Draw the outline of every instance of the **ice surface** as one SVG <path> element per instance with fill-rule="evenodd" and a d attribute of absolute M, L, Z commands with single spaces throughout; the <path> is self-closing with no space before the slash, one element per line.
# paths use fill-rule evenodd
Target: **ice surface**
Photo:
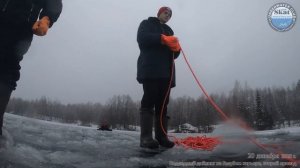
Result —
<path fill-rule="evenodd" d="M 177 146 L 171 149 L 165 150 L 150 151 L 144 150 L 139 147 L 139 132 L 129 131 L 100 131 L 95 128 L 87 127 L 43 121 L 5 113 L 3 135 L 0 139 L 0 162 L 1 168 L 92 168 L 124 167 L 128 168 L 143 167 L 188 167 L 189 164 L 198 167 L 207 163 L 212 164 L 222 164 L 222 167 L 230 167 L 230 164 L 248 163 L 253 165 L 243 167 L 257 167 L 253 163 L 263 164 L 269 158 L 258 159 L 257 156 L 270 156 L 265 154 L 270 154 L 252 142 L 251 138 L 264 145 L 275 145 L 277 148 L 266 146 L 267 151 L 275 153 L 279 149 L 287 154 L 290 154 L 296 158 L 300 157 L 299 148 L 300 134 L 300 128 L 296 127 L 276 130 L 250 132 L 231 124 L 221 124 L 210 134 L 206 134 L 206 136 L 221 136 L 223 143 L 219 145 L 212 151 L 192 150 Z M 171 134 L 178 137 L 195 136 L 201 136 L 201 134 Z M 287 160 L 281 159 L 269 160 L 274 162 L 282 163 Z M 215 165 L 209 167 L 218 167 Z"/>

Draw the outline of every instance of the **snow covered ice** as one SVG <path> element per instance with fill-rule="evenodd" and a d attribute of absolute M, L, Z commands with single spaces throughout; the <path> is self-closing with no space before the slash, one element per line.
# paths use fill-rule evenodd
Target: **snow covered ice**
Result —
<path fill-rule="evenodd" d="M 218 126 L 213 133 L 205 135 L 210 136 L 222 136 L 225 143 L 219 145 L 212 151 L 208 151 L 185 149 L 180 146 L 159 152 L 150 152 L 143 150 L 139 147 L 139 132 L 114 130 L 112 131 L 100 131 L 92 127 L 83 127 L 74 125 L 57 123 L 28 118 L 7 113 L 5 113 L 3 135 L 0 139 L 0 167 L 5 168 L 99 168 L 120 167 L 124 168 L 147 167 L 225 167 L 284 167 L 279 165 L 289 161 L 281 158 L 274 158 L 278 155 L 275 148 L 267 148 L 270 152 L 274 152 L 274 157 L 250 141 L 247 137 L 252 136 L 256 137 L 257 141 L 263 144 L 277 144 L 281 151 L 296 159 L 300 159 L 300 128 L 297 127 L 275 130 L 248 132 L 242 129 L 226 124 Z M 201 134 L 172 134 L 179 137 L 194 136 L 198 136 Z M 206 164 L 214 164 L 210 166 L 200 166 Z M 223 166 L 216 166 L 217 162 Z M 236 166 L 239 164 L 244 164 L 244 166 Z M 297 167 L 295 162 L 293 167 Z"/>

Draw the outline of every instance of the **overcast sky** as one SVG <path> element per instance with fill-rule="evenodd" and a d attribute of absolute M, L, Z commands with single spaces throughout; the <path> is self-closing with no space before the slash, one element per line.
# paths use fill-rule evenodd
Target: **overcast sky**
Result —
<path fill-rule="evenodd" d="M 140 100 L 143 93 L 142 86 L 136 82 L 136 64 L 139 53 L 136 37 L 137 30 L 141 21 L 151 16 L 155 16 L 160 6 L 168 6 L 172 8 L 173 12 L 172 18 L 167 24 L 171 26 L 180 41 L 181 45 L 197 75 L 209 93 L 225 93 L 232 89 L 236 80 L 244 83 L 246 80 L 251 88 L 278 87 L 287 87 L 297 82 L 300 78 L 299 16 L 294 27 L 290 31 L 284 32 L 277 32 L 270 27 L 267 20 L 267 15 L 269 8 L 278 2 L 286 2 L 293 6 L 299 15 L 300 11 L 300 1 L 290 0 L 274 0 L 270 1 L 252 0 L 122 0 L 63 0 L 64 7 L 61 16 L 45 37 L 35 37 L 31 47 L 22 62 L 21 78 L 18 83 L 18 87 L 12 96 L 27 99 L 35 99 L 43 96 L 66 103 L 105 102 L 114 95 L 128 94 L 136 101 Z M 186 96 L 197 97 L 202 94 L 196 85 L 181 55 L 176 61 L 177 87 L 172 90 L 172 97 Z"/>

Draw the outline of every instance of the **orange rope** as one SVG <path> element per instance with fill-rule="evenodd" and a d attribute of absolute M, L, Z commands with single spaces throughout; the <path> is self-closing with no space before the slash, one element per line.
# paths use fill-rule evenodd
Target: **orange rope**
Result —
<path fill-rule="evenodd" d="M 202 85 L 197 77 L 194 72 L 190 64 L 187 59 L 183 50 L 181 50 L 184 57 L 185 61 L 187 64 L 197 84 L 205 95 L 207 99 L 208 99 L 210 103 L 215 109 L 216 110 L 219 112 L 225 121 L 229 119 L 229 118 L 221 109 L 213 100 L 206 91 L 206 90 L 203 85 Z"/>
<path fill-rule="evenodd" d="M 168 95 L 170 92 L 172 80 L 173 80 L 175 63 L 174 58 L 174 54 L 173 52 L 173 57 L 170 81 L 169 83 L 169 87 L 165 96 L 165 98 L 162 105 L 160 116 L 160 124 L 163 131 L 166 136 L 171 137 L 173 138 L 176 145 L 180 145 L 186 148 L 193 149 L 199 149 L 211 151 L 212 150 L 219 144 L 221 143 L 220 137 L 205 137 L 207 136 L 188 137 L 183 139 L 177 138 L 174 136 L 167 135 L 167 133 L 163 126 L 163 120 L 162 122 L 164 108 Z M 205 89 L 195 74 L 188 60 L 187 59 L 185 54 L 181 47 L 180 46 L 185 61 L 189 68 L 197 84 L 205 95 L 208 100 L 210 103 L 218 113 L 222 116 L 223 120 L 227 121 L 229 118 L 222 110 L 213 100 L 206 91 Z M 266 148 L 268 146 L 259 143 L 254 137 L 250 137 L 250 141 L 268 153 L 272 153 Z M 244 129 L 247 130 L 251 130 L 253 129 L 244 122 L 241 122 L 239 126 Z M 293 158 L 287 158 L 286 160 L 290 162 L 300 163 L 300 161 Z M 277 150 L 276 154 L 283 154 L 283 152 L 279 150 Z M 274 149 L 274 144 L 273 147 Z"/>
<path fill-rule="evenodd" d="M 209 138 L 205 136 L 199 137 L 201 136 L 193 137 L 188 137 L 183 139 L 177 138 L 174 136 L 170 136 L 169 134 L 169 137 L 173 137 L 174 141 L 175 144 L 180 146 L 180 145 L 186 148 L 197 149 L 207 150 L 210 151 L 212 150 L 221 142 L 219 138 L 217 137 L 211 137 Z M 161 109 L 160 114 L 160 125 L 164 134 L 168 137 L 167 132 L 164 128 L 163 125 L 163 111 L 169 94 L 171 89 L 171 86 L 174 75 L 174 69 L 175 65 L 174 58 L 174 52 L 173 55 L 171 70 L 171 74 L 168 89 L 165 96 Z M 224 115 L 222 116 L 226 119 L 228 119 L 228 117 L 223 113 Z M 198 82 L 200 85 L 201 86 L 200 82 L 198 80 Z M 218 108 L 218 107 L 216 104 L 215 106 Z M 209 95 L 205 92 L 207 95 L 207 96 Z M 219 110 L 221 110 L 220 107 Z"/>
<path fill-rule="evenodd" d="M 188 137 L 181 139 L 175 139 L 175 144 L 180 145 L 188 149 L 200 149 L 204 150 L 211 151 L 219 144 L 221 143 L 219 137 L 207 137 L 204 135 L 205 136 Z"/>

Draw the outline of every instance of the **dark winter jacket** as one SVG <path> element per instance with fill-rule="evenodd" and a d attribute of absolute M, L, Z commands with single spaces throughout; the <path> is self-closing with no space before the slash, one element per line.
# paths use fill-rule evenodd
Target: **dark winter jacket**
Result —
<path fill-rule="evenodd" d="M 0 0 L 0 23 L 3 24 L 11 24 L 21 26 L 28 26 L 28 28 L 31 28 L 32 26 L 38 18 L 43 18 L 41 17 L 48 16 L 50 19 L 50 27 L 57 20 L 62 10 L 62 0 Z"/>
<path fill-rule="evenodd" d="M 52 26 L 54 22 L 56 22 L 62 10 L 62 0 L 0 0 L 0 82 L 8 85 L 12 89 L 16 89 L 16 81 L 18 81 L 20 77 L 20 68 L 19 62 L 23 59 L 23 55 L 27 52 L 31 44 L 33 36 L 32 26 L 38 19 L 47 16 L 50 18 L 50 26 Z"/>
<path fill-rule="evenodd" d="M 165 79 L 170 79 L 171 74 L 171 70 L 173 59 L 173 55 L 175 60 L 179 56 L 180 52 L 173 52 L 165 45 L 161 45 L 161 34 L 168 35 L 174 35 L 173 30 L 169 26 L 165 24 L 161 24 L 157 17 L 150 17 L 146 20 L 143 20 L 140 25 L 138 29 L 137 38 L 138 46 L 139 44 L 140 53 L 137 64 L 137 79 L 140 84 L 148 80 Z M 172 84 L 173 88 L 175 85 L 175 66 L 174 68 L 174 74 Z"/>

